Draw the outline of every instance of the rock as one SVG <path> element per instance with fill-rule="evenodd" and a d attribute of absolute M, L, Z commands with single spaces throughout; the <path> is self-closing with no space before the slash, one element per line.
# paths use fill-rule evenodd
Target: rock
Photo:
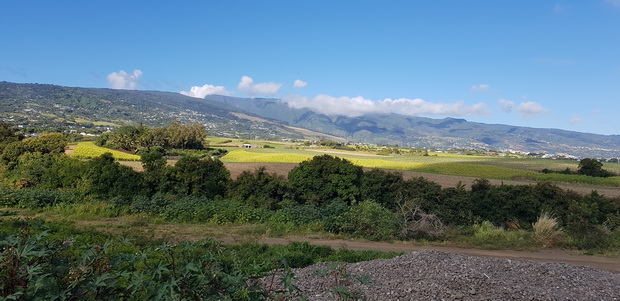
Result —
<path fill-rule="evenodd" d="M 572 266 L 558 263 L 544 263 L 522 260 L 479 257 L 426 250 L 407 254 L 388 260 L 375 260 L 351 264 L 347 264 L 348 279 L 339 279 L 347 285 L 348 293 L 364 296 L 369 300 L 616 300 L 620 300 L 620 274 L 583 267 Z M 334 279 L 330 277 L 323 277 L 316 271 L 324 271 L 333 265 L 329 263 L 319 263 L 302 269 L 292 270 L 299 281 L 294 284 L 300 288 L 300 293 L 309 300 L 336 300 Z M 372 279 L 372 283 L 367 285 L 360 284 L 355 277 L 361 275 L 369 275 Z"/>

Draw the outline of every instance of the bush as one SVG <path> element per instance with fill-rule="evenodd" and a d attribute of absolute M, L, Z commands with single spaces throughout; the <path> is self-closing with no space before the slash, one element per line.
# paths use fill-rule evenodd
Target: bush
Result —
<path fill-rule="evenodd" d="M 373 201 L 363 201 L 353 207 L 341 216 L 339 225 L 340 232 L 350 234 L 354 236 L 361 237 L 373 240 L 388 240 L 394 238 L 398 232 L 399 226 L 398 218 L 395 214 L 384 208 L 379 204 Z"/>
<path fill-rule="evenodd" d="M 301 162 L 299 165 L 289 172 L 288 177 L 289 183 L 293 191 L 301 202 L 315 205 L 322 207 L 330 200 L 337 198 L 341 198 L 347 202 L 352 203 L 359 199 L 359 189 L 363 172 L 362 168 L 353 164 L 348 160 L 328 155 L 323 155 Z"/>
<path fill-rule="evenodd" d="M 320 209 L 312 205 L 290 205 L 292 206 L 287 206 L 277 211 L 271 216 L 270 221 L 275 222 L 287 223 L 291 223 L 298 226 L 308 224 L 315 222 L 320 221 L 322 216 Z"/>
<path fill-rule="evenodd" d="M 161 214 L 162 217 L 168 220 L 187 222 L 210 222 L 221 225 L 228 224 L 258 223 L 266 221 L 272 213 L 263 209 L 253 208 L 242 203 L 233 201 L 219 200 L 211 201 L 207 199 L 199 197 L 185 197 L 181 199 L 173 202 L 165 208 Z"/>
<path fill-rule="evenodd" d="M 326 231 L 334 233 L 338 233 L 340 229 L 339 228 L 340 219 L 343 214 L 349 211 L 349 207 L 343 200 L 339 199 L 335 199 L 330 202 L 321 210 L 322 220 L 323 226 Z"/>
<path fill-rule="evenodd" d="M 130 213 L 147 213 L 160 214 L 164 212 L 167 206 L 169 206 L 173 201 L 172 197 L 161 194 L 156 194 L 152 197 L 142 196 L 137 196 L 132 199 L 130 206 Z"/>
<path fill-rule="evenodd" d="M 61 203 L 70 203 L 78 201 L 82 195 L 74 191 L 63 191 L 42 189 L 38 188 L 14 189 L 3 187 L 0 191 L 2 194 L 0 197 L 0 205 L 7 206 L 17 206 L 23 208 L 32 208 L 30 209 L 41 208 L 51 206 Z"/>
<path fill-rule="evenodd" d="M 497 227 L 487 220 L 479 224 L 475 224 L 470 227 L 473 232 L 473 235 L 469 237 L 470 242 L 477 247 L 496 249 L 518 249 L 531 248 L 533 243 L 528 233 L 524 230 L 507 230 L 502 227 Z"/>
<path fill-rule="evenodd" d="M 228 196 L 234 199 L 256 207 L 259 207 L 273 210 L 278 208 L 279 205 L 288 191 L 286 180 L 283 176 L 267 172 L 265 166 L 257 168 L 254 172 L 245 171 L 240 174 L 235 181 L 231 182 L 228 192 Z"/>

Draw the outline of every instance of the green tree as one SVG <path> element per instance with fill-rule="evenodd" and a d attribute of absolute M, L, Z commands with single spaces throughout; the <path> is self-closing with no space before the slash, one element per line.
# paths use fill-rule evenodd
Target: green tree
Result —
<path fill-rule="evenodd" d="M 239 200 L 254 206 L 273 210 L 278 209 L 278 204 L 283 201 L 288 189 L 285 177 L 272 173 L 268 173 L 265 167 L 261 166 L 252 172 L 248 171 L 244 171 L 238 176 L 236 180 L 231 183 L 228 196 L 234 199 Z"/>
<path fill-rule="evenodd" d="M 404 182 L 401 172 L 389 171 L 381 169 L 372 169 L 372 170 L 364 172 L 361 182 L 361 186 L 360 190 L 361 194 L 361 199 L 366 200 L 373 200 L 382 205 L 382 206 L 391 210 L 395 210 L 396 206 L 397 192 Z"/>
<path fill-rule="evenodd" d="M 579 162 L 578 169 L 577 173 L 583 175 L 591 176 L 596 177 L 607 177 L 611 175 L 608 171 L 602 168 L 603 164 L 595 159 L 588 158 L 584 158 Z"/>
<path fill-rule="evenodd" d="M 18 128 L 14 127 L 12 124 L 8 123 L 0 122 L 0 153 L 2 150 L 1 144 L 2 145 L 18 141 L 24 139 L 24 134 L 20 133 Z"/>
<path fill-rule="evenodd" d="M 178 121 L 173 121 L 167 128 L 167 141 L 170 147 L 175 148 L 188 149 L 200 149 L 204 147 L 203 143 L 206 137 L 207 133 L 205 126 L 201 124 L 195 124 L 183 125 Z"/>
<path fill-rule="evenodd" d="M 11 171 L 19 162 L 19 158 L 26 153 L 55 154 L 62 154 L 68 141 L 63 134 L 57 133 L 51 133 L 49 134 L 44 134 L 38 137 L 27 138 L 23 140 L 10 143 L 5 146 L 0 156 L 0 161 Z"/>
<path fill-rule="evenodd" d="M 359 200 L 360 196 L 360 185 L 363 173 L 363 169 L 359 166 L 354 165 L 348 160 L 328 155 L 321 155 L 302 162 L 288 174 L 289 184 L 299 200 L 303 203 L 313 204 L 321 207 L 331 200 L 337 198 L 341 198 L 351 204 Z"/>
<path fill-rule="evenodd" d="M 175 193 L 185 195 L 204 196 L 208 198 L 213 198 L 217 196 L 223 197 L 230 181 L 230 174 L 222 162 L 216 159 L 207 158 L 202 160 L 195 157 L 185 156 L 178 161 L 173 168 L 168 169 L 168 179 L 169 183 L 165 183 L 159 187 L 165 186 L 165 190 L 171 190 Z"/>
<path fill-rule="evenodd" d="M 85 184 L 89 184 L 89 191 L 94 194 L 101 196 L 133 196 L 145 193 L 144 184 L 141 173 L 136 172 L 132 169 L 126 166 L 121 165 L 115 161 L 111 153 L 105 153 L 100 156 L 89 161 Z"/>

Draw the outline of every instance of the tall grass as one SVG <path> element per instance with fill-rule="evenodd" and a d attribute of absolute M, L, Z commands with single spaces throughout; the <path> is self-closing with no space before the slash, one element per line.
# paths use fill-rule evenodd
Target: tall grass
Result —
<path fill-rule="evenodd" d="M 558 220 L 551 213 L 547 212 L 542 212 L 535 223 L 532 224 L 534 232 L 534 239 L 540 244 L 544 247 L 552 247 L 557 245 L 562 242 L 563 236 L 563 232 L 559 225 Z"/>

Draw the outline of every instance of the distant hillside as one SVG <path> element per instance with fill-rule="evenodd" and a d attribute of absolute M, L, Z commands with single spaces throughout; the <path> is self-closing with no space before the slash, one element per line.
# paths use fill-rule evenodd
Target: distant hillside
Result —
<path fill-rule="evenodd" d="M 185 123 L 205 123 L 211 135 L 249 139 L 308 138 L 324 138 L 328 135 L 286 127 L 276 122 L 259 118 L 253 114 L 229 105 L 209 100 L 194 98 L 171 92 L 123 90 L 69 87 L 41 84 L 23 84 L 0 82 L 0 119 L 18 125 L 48 127 L 57 127 L 91 128 L 97 126 L 116 126 L 142 123 L 149 126 L 160 126 L 169 124 L 172 120 L 179 120 Z"/>
<path fill-rule="evenodd" d="M 600 135 L 553 129 L 545 129 L 476 123 L 454 118 L 438 119 L 405 116 L 397 114 L 383 115 L 371 115 L 355 118 L 340 116 L 334 117 L 316 113 L 307 109 L 292 109 L 278 99 L 251 99 L 212 95 L 204 99 L 194 98 L 171 92 L 80 88 L 38 84 L 23 84 L 0 82 L 0 120 L 12 122 L 17 125 L 54 127 L 92 128 L 98 126 L 113 126 L 142 123 L 151 126 L 163 126 L 175 119 L 186 123 L 197 122 L 206 124 L 211 135 L 249 139 L 262 139 L 299 138 L 341 140 L 417 147 L 440 148 L 514 150 L 549 154 L 562 153 L 585 157 L 620 157 L 620 135 Z"/>
<path fill-rule="evenodd" d="M 251 99 L 212 95 L 206 99 L 230 105 L 266 118 L 276 119 L 289 124 L 345 138 L 354 141 L 421 147 L 438 148 L 514 150 L 539 153 L 566 153 L 572 155 L 586 157 L 620 157 L 620 135 L 601 135 L 554 129 L 544 129 L 494 124 L 477 123 L 455 118 L 435 119 L 420 117 L 412 117 L 396 114 L 383 115 L 377 114 L 354 118 L 341 116 L 332 117 L 317 113 L 307 109 L 292 109 L 285 103 L 277 99 Z"/>

